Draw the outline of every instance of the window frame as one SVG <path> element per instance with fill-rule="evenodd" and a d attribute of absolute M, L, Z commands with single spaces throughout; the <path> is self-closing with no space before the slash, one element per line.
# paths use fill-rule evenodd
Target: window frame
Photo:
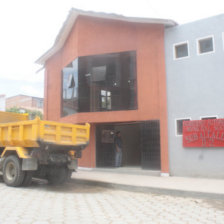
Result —
<path fill-rule="evenodd" d="M 187 39 L 186 41 L 184 41 L 173 44 L 173 60 L 180 60 L 185 59 L 190 57 L 189 42 Z M 176 52 L 176 47 L 181 45 L 185 45 L 183 44 L 187 44 L 188 56 L 181 57 L 177 58 L 176 55 L 177 57 Z"/>
<path fill-rule="evenodd" d="M 198 56 L 211 54 L 215 53 L 215 46 L 214 35 L 209 35 L 207 36 L 201 37 L 196 39 L 197 53 Z M 202 53 L 200 53 L 200 49 L 199 45 L 200 46 L 199 42 L 202 40 L 208 39 L 211 38 L 212 38 L 213 50 L 213 51 L 206 52 Z"/>
<path fill-rule="evenodd" d="M 180 120 L 186 120 L 187 119 L 192 120 L 191 117 L 187 117 L 183 118 L 176 118 L 175 121 L 175 135 L 176 137 L 180 137 L 184 135 L 182 134 L 178 134 L 177 131 L 178 130 L 177 127 L 177 121 Z"/>
<path fill-rule="evenodd" d="M 111 111 L 112 102 L 111 91 L 103 89 L 101 89 L 100 94 L 100 104 L 102 111 Z M 103 104 L 102 98 L 105 98 L 105 107 L 106 105 L 105 109 L 102 104 Z M 105 95 L 102 94 L 102 91 L 105 91 Z M 108 109 L 108 106 L 110 105 L 110 109 Z M 110 95 L 107 94 L 110 93 Z M 110 104 L 109 103 L 110 100 Z"/>

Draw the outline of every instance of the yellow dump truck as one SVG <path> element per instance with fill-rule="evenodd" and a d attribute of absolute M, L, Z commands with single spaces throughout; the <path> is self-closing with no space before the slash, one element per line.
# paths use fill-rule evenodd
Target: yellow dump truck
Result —
<path fill-rule="evenodd" d="M 32 180 L 32 177 L 42 178 L 46 179 L 53 184 L 62 184 L 70 177 L 72 172 L 77 168 L 77 158 L 81 158 L 82 150 L 88 145 L 89 139 L 90 124 L 78 125 L 48 121 L 44 121 L 37 117 L 33 120 L 29 120 L 27 114 L 18 114 L 6 112 L 0 112 L 0 172 L 2 172 L 4 182 L 9 186 L 26 186 L 30 184 Z"/>

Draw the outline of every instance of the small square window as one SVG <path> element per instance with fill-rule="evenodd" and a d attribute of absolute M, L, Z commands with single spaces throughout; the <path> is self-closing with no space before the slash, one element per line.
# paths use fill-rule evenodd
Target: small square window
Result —
<path fill-rule="evenodd" d="M 175 57 L 176 59 L 180 58 L 187 57 L 189 56 L 188 49 L 188 44 L 186 43 L 181 43 L 183 44 L 178 44 L 174 46 L 174 51 Z"/>
<path fill-rule="evenodd" d="M 191 120 L 187 118 L 185 119 L 177 119 L 176 122 L 176 135 L 182 135 L 183 133 L 183 121 L 189 121 Z"/>
<path fill-rule="evenodd" d="M 213 37 L 209 37 L 207 38 L 206 38 L 198 40 L 198 53 L 201 54 L 212 52 L 214 51 L 213 41 Z"/>

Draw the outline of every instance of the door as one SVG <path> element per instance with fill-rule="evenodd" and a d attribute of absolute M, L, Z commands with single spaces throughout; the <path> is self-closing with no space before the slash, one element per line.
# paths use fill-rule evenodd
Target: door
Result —
<path fill-rule="evenodd" d="M 141 165 L 142 169 L 160 170 L 161 166 L 160 161 L 160 123 L 157 119 L 152 121 L 147 121 L 141 124 Z"/>
<path fill-rule="evenodd" d="M 98 125 L 96 129 L 97 130 L 96 135 L 96 166 L 99 167 L 113 167 L 114 165 L 115 152 L 114 151 L 114 133 L 115 135 L 114 125 Z"/>

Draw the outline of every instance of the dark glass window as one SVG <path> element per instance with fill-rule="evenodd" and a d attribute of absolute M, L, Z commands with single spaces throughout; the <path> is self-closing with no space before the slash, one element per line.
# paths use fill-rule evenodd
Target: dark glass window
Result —
<path fill-rule="evenodd" d="M 64 68 L 62 72 L 63 80 L 63 94 L 62 98 L 63 103 L 62 107 L 63 107 L 62 115 L 64 116 L 80 112 L 112 111 L 121 110 L 132 110 L 137 109 L 137 96 L 136 73 L 136 52 L 132 51 L 130 52 L 126 52 L 98 55 L 80 57 Z"/>
<path fill-rule="evenodd" d="M 188 44 L 186 43 L 182 44 L 180 44 L 175 46 L 175 58 L 180 58 L 187 57 L 188 55 Z"/>
<path fill-rule="evenodd" d="M 183 133 L 183 121 L 188 121 L 191 119 L 180 119 L 176 120 L 176 135 L 182 135 Z"/>
<path fill-rule="evenodd" d="M 213 44 L 213 38 L 211 37 L 203 39 L 202 39 L 198 41 L 199 45 L 199 54 L 208 53 L 208 52 L 212 52 L 214 51 Z"/>
<path fill-rule="evenodd" d="M 78 59 L 76 59 L 66 67 L 64 68 L 62 72 L 63 74 L 63 91 L 62 95 L 63 101 L 63 110 L 62 112 L 63 116 L 79 112 L 78 111 Z"/>

